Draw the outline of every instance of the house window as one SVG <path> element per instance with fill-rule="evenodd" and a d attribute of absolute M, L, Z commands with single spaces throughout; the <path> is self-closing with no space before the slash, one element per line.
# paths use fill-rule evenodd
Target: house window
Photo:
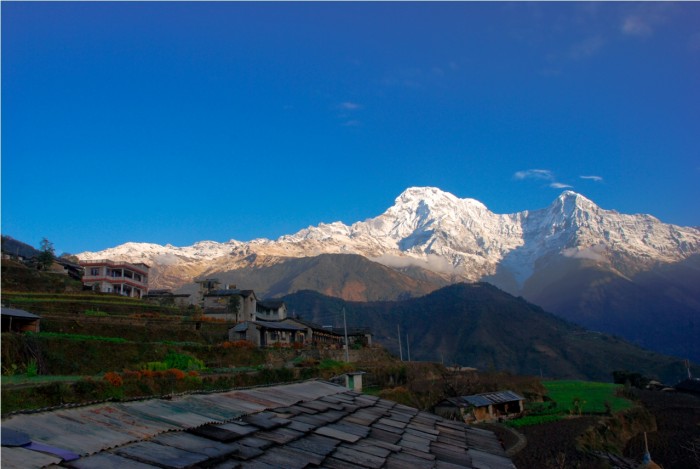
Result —
<path fill-rule="evenodd" d="M 99 268 L 95 267 L 90 269 L 90 275 L 93 276 L 98 276 L 99 274 Z"/>

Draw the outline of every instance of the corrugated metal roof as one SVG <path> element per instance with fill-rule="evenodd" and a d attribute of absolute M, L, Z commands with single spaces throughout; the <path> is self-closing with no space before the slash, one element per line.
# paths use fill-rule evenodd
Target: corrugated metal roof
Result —
<path fill-rule="evenodd" d="M 463 396 L 445 399 L 449 402 L 459 407 L 470 407 L 468 406 L 482 407 L 490 405 L 517 401 L 526 399 L 513 391 L 504 391 L 485 393 L 475 395 Z"/>
<path fill-rule="evenodd" d="M 2 422 L 2 427 L 26 432 L 32 440 L 77 453 L 82 457 L 69 464 L 76 468 L 175 468 L 195 465 L 223 467 L 421 467 L 514 468 L 492 433 L 443 419 L 435 415 L 372 396 L 363 395 L 324 381 L 313 380 L 307 382 L 210 394 L 202 394 L 115 404 L 111 403 L 10 417 Z M 3 468 L 24 468 L 43 467 L 60 462 L 57 458 L 22 448 L 3 447 Z"/>
<path fill-rule="evenodd" d="M 29 319 L 40 319 L 41 317 L 32 313 L 20 309 L 1 307 L 1 315 L 6 316 L 17 317 Z"/>

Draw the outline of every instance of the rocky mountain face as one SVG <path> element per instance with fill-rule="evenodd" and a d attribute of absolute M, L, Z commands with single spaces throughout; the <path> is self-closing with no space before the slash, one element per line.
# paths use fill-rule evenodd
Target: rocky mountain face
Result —
<path fill-rule="evenodd" d="M 567 190 L 544 209 L 497 215 L 476 199 L 462 199 L 432 187 L 414 187 L 404 191 L 382 215 L 349 225 L 338 222 L 310 227 L 275 240 L 258 239 L 248 242 L 230 241 L 223 243 L 204 241 L 185 247 L 139 243 L 129 243 L 99 252 L 78 254 L 81 259 L 109 258 L 151 264 L 150 288 L 179 288 L 200 276 L 222 276 L 226 271 L 239 285 L 276 296 L 308 288 L 347 299 L 368 301 L 403 298 L 415 286 L 414 297 L 450 283 L 486 281 L 514 295 L 520 295 L 555 313 L 594 329 L 621 334 L 643 345 L 672 354 L 700 359 L 700 347 L 694 337 L 699 336 L 700 284 L 687 279 L 700 279 L 700 229 L 666 224 L 649 215 L 629 215 L 603 209 L 581 195 Z M 309 260 L 323 254 L 348 254 L 360 256 L 401 273 L 401 277 L 372 268 L 371 278 L 361 272 L 368 266 L 335 258 L 335 275 L 326 265 Z"/>
<path fill-rule="evenodd" d="M 230 271 L 217 273 L 216 277 L 222 285 L 234 285 L 242 287 L 254 284 L 256 295 L 261 298 L 279 297 L 289 293 L 302 290 L 313 290 L 332 297 L 344 298 L 351 301 L 394 300 L 422 296 L 450 283 L 430 271 L 417 268 L 402 272 L 371 261 L 362 256 L 353 254 L 323 254 L 315 257 L 290 259 L 267 267 L 246 267 Z M 197 289 L 196 284 L 189 284 L 177 290 L 180 293 L 194 293 Z"/>

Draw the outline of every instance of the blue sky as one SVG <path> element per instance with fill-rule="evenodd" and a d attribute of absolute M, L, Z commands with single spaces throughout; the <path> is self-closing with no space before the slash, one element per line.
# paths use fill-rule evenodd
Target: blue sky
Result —
<path fill-rule="evenodd" d="M 380 215 L 407 186 L 435 186 L 459 196 L 479 199 L 497 214 L 546 207 L 568 186 L 605 208 L 628 213 L 650 213 L 668 223 L 700 227 L 700 3 L 223 3 L 104 3 L 2 2 L 2 232 L 38 247 L 43 236 L 53 241 L 58 253 L 98 250 L 133 241 L 185 246 L 200 240 L 275 238 L 324 221 L 349 223 Z"/>

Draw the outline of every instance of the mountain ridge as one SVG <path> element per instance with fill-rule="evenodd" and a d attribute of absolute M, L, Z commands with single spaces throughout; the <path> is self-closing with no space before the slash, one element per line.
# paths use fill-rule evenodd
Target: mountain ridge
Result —
<path fill-rule="evenodd" d="M 290 258 L 310 257 L 325 253 L 358 254 L 390 267 L 415 265 L 462 281 L 477 281 L 500 276 L 511 280 L 494 282 L 512 293 L 519 293 L 525 282 L 536 270 L 538 260 L 553 255 L 594 258 L 626 276 L 632 276 L 659 263 L 677 262 L 700 252 L 700 232 L 695 228 L 664 224 L 651 215 L 627 215 L 601 208 L 585 197 L 572 191 L 564 191 L 546 208 L 509 214 L 494 214 L 482 203 L 474 199 L 462 199 L 433 187 L 413 187 L 405 190 L 385 212 L 376 217 L 346 225 L 340 222 L 322 223 L 273 240 L 260 238 L 247 242 L 232 240 L 226 242 L 202 241 L 183 247 L 145 243 L 128 243 L 98 252 L 83 252 L 77 256 L 82 259 L 109 258 L 149 263 L 155 268 L 154 288 L 176 288 L 200 275 L 252 266 L 269 265 Z M 172 272 L 174 265 L 185 267 L 186 275 L 179 277 Z"/>
<path fill-rule="evenodd" d="M 107 258 L 151 263 L 150 284 L 152 288 L 177 288 L 202 276 L 220 276 L 227 272 L 255 272 L 256 276 L 236 282 L 257 290 L 261 287 L 248 282 L 258 277 L 264 285 L 286 268 L 290 272 L 299 267 L 284 266 L 285 262 L 327 254 L 356 254 L 439 288 L 446 283 L 487 281 L 511 294 L 536 302 L 553 313 L 593 329 L 619 335 L 661 352 L 700 360 L 700 344 L 696 344 L 700 303 L 700 283 L 688 284 L 687 279 L 700 278 L 700 263 L 690 261 L 700 255 L 700 230 L 663 223 L 651 215 L 629 215 L 602 208 L 574 191 L 562 191 L 547 208 L 497 215 L 476 199 L 462 199 L 434 187 L 408 188 L 395 199 L 395 203 L 379 216 L 347 225 L 340 222 L 312 226 L 276 240 L 258 239 L 248 242 L 232 240 L 225 243 L 203 241 L 184 248 L 130 243 L 97 253 L 82 253 L 80 258 Z M 400 292 L 409 282 L 385 274 L 383 278 L 373 266 L 373 286 L 360 280 L 351 289 L 341 275 L 320 274 L 330 270 L 305 268 L 298 271 L 306 280 L 286 278 L 287 294 L 303 288 L 315 288 L 349 299 L 375 300 L 393 298 L 381 290 Z M 342 262 L 337 268 L 358 279 L 350 263 Z M 327 278 L 313 279 L 314 272 Z M 261 277 L 266 269 L 271 279 Z M 423 294 L 429 287 L 415 291 Z M 278 288 L 273 294 L 286 293 Z"/>
<path fill-rule="evenodd" d="M 305 311 L 303 319 L 341 327 L 345 316 L 349 327 L 368 327 L 374 332 L 374 339 L 398 356 L 397 324 L 400 328 L 404 351 L 409 340 L 412 359 L 443 362 L 486 369 L 508 370 L 514 373 L 573 379 L 609 380 L 612 371 L 624 369 L 640 370 L 672 383 L 683 377 L 683 360 L 654 353 L 609 335 L 590 331 L 558 317 L 519 297 L 515 297 L 488 283 L 470 283 L 458 283 L 441 288 L 424 296 L 397 301 L 351 302 L 306 290 L 282 297 L 290 310 Z"/>

